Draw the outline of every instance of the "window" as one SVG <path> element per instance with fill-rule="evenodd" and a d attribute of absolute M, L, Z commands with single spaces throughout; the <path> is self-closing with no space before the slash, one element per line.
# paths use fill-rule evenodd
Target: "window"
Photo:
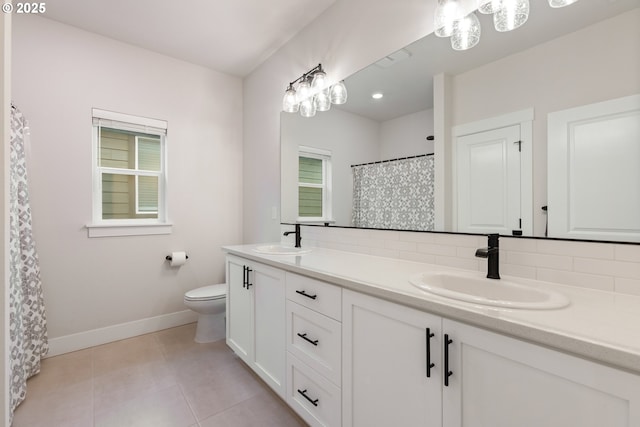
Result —
<path fill-rule="evenodd" d="M 90 237 L 141 234 L 165 234 L 171 231 L 167 221 L 165 198 L 166 178 L 166 135 L 167 123 L 164 121 L 93 109 L 93 223 L 88 226 Z"/>
<path fill-rule="evenodd" d="M 331 202 L 331 152 L 314 148 L 299 146 L 299 153 L 298 184 L 298 216 L 300 221 L 328 221 L 332 220 Z"/>

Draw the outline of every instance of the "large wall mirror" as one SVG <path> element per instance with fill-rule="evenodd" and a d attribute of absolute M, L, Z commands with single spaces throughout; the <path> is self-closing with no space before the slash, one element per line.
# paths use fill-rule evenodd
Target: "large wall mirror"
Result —
<path fill-rule="evenodd" d="M 349 93 L 347 103 L 307 119 L 297 114 L 281 113 L 281 223 L 308 222 L 347 227 L 507 234 L 600 240 L 640 242 L 640 2 L 636 0 L 583 0 L 562 9 L 551 9 L 545 0 L 532 2 L 529 20 L 515 32 L 497 33 L 489 15 L 479 15 L 483 32 L 478 46 L 462 52 L 452 50 L 449 40 L 430 35 L 387 56 L 344 80 Z"/>

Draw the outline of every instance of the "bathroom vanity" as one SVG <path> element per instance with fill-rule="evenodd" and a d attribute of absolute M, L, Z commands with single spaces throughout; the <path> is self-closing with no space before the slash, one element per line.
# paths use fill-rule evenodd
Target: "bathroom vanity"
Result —
<path fill-rule="evenodd" d="M 309 424 L 315 426 L 514 426 L 609 426 L 632 427 L 640 424 L 640 298 L 521 279 L 516 279 L 533 288 L 563 295 L 571 302 L 566 307 L 551 309 L 512 309 L 473 304 L 429 293 L 410 283 L 410 278 L 427 272 L 457 275 L 460 271 L 446 267 L 317 248 L 303 255 L 274 255 L 256 252 L 256 245 L 227 247 L 227 344 Z"/>

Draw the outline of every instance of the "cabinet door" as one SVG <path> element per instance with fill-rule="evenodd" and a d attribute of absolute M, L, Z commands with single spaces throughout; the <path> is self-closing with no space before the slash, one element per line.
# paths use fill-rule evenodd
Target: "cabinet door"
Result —
<path fill-rule="evenodd" d="M 441 426 L 442 370 L 440 352 L 440 336 L 441 318 L 364 295 L 343 290 L 343 427 Z M 427 378 L 427 342 L 430 346 L 430 362 L 434 364 Z M 428 342 L 427 327 L 433 335 Z"/>
<path fill-rule="evenodd" d="M 252 285 L 250 288 L 254 294 L 254 326 L 255 334 L 254 369 L 258 375 L 274 389 L 284 399 L 286 392 L 286 383 L 285 379 L 286 365 L 286 319 L 284 271 L 252 262 L 249 267 L 254 271 L 250 271 L 249 280 Z"/>
<path fill-rule="evenodd" d="M 227 256 L 226 271 L 227 285 L 228 291 L 226 305 L 226 342 L 244 362 L 251 365 L 253 358 L 253 324 L 254 320 L 253 295 L 251 288 L 247 289 L 245 286 L 245 269 L 246 264 L 245 260 L 231 256 Z"/>
<path fill-rule="evenodd" d="M 640 377 L 562 353 L 445 319 L 443 323 L 443 330 L 453 342 L 449 345 L 449 362 L 452 375 L 449 379 L 449 387 L 443 387 L 443 420 L 445 426 L 484 427 L 565 427 L 569 426 L 592 427 L 631 427 L 640 425 Z"/>

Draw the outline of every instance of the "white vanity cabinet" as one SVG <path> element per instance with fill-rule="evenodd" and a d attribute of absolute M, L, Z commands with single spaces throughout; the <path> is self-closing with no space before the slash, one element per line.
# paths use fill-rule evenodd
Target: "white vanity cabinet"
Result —
<path fill-rule="evenodd" d="M 433 315 L 343 289 L 343 427 L 442 426 L 442 371 L 440 350 L 441 346 L 441 318 Z"/>
<path fill-rule="evenodd" d="M 614 369 L 576 357 L 368 296 L 343 290 L 343 427 L 403 426 L 488 427 L 568 427 L 631 427 L 640 425 L 640 376 Z"/>
<path fill-rule="evenodd" d="M 342 291 L 340 287 L 296 274 L 286 272 L 287 352 L 287 402 L 310 426 L 325 427 L 337 427 L 341 425 L 341 383 L 342 327 L 341 323 Z"/>
<path fill-rule="evenodd" d="M 450 377 L 448 387 L 443 387 L 443 426 L 490 427 L 566 427 L 570 426 L 591 427 L 625 427 L 640 426 L 640 376 L 625 372 L 563 353 L 443 318 L 442 329 L 452 341 L 448 348 Z"/>
<path fill-rule="evenodd" d="M 226 305 L 226 342 L 244 362 L 248 365 L 284 399 L 286 389 L 285 371 L 286 357 L 285 330 L 285 274 L 282 270 L 227 254 L 226 263 L 226 273 L 228 289 Z"/>

